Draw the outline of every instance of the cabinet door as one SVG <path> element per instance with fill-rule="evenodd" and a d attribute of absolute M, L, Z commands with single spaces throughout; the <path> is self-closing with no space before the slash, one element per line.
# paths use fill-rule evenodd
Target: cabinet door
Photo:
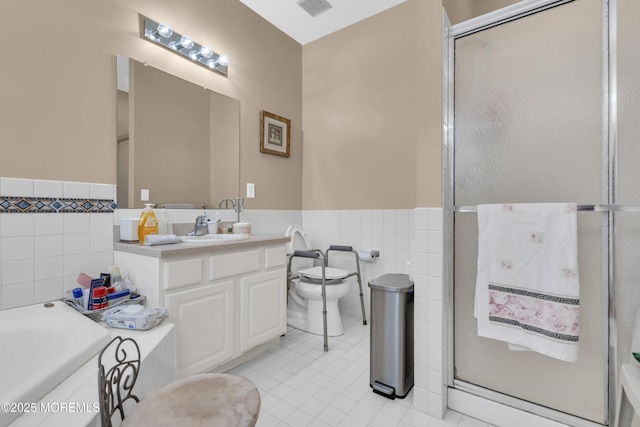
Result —
<path fill-rule="evenodd" d="M 243 352 L 280 335 L 286 333 L 286 274 L 284 270 L 279 270 L 240 278 L 240 350 Z"/>
<path fill-rule="evenodd" d="M 234 303 L 233 292 L 233 281 L 226 281 L 221 283 L 208 285 L 188 290 L 171 293 L 165 296 L 165 304 L 171 315 L 170 320 L 176 325 L 176 373 L 179 378 L 206 371 L 232 358 L 233 354 L 233 307 Z"/>

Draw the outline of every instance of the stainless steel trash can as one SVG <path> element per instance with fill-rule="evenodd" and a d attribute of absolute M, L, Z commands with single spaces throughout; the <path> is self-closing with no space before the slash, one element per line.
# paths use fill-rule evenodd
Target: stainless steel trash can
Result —
<path fill-rule="evenodd" d="M 370 360 L 370 385 L 375 392 L 391 399 L 406 397 L 414 383 L 414 285 L 406 274 L 386 274 L 370 281 L 368 285 L 371 289 Z"/>

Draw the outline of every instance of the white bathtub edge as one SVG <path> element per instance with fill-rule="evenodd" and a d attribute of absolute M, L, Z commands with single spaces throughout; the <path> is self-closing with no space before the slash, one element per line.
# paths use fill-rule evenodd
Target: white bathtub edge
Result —
<path fill-rule="evenodd" d="M 93 411 L 98 402 L 98 382 L 97 378 L 98 364 L 96 355 L 78 369 L 64 381 L 37 402 L 33 402 L 37 411 L 33 413 L 25 413 L 13 421 L 8 427 L 26 427 L 38 425 L 64 426 L 69 427 L 100 426 L 100 420 L 99 413 Z M 121 329 L 107 328 L 112 337 L 118 336 L 135 338 L 140 348 L 141 354 L 141 370 L 136 387 L 140 387 L 139 398 L 175 379 L 175 326 L 170 322 L 166 320 L 150 331 L 133 331 Z M 165 370 L 150 376 L 145 374 L 145 362 L 150 356 L 162 358 L 164 362 Z M 40 412 L 40 408 L 51 409 L 53 412 Z M 145 380 L 150 383 L 145 385 Z M 153 381 L 148 380 L 153 377 Z"/>

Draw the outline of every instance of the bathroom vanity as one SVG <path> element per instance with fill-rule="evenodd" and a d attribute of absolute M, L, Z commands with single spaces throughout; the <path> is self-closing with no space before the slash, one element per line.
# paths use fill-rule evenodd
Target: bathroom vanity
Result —
<path fill-rule="evenodd" d="M 290 239 L 279 236 L 253 236 L 241 241 L 210 244 L 193 244 L 185 243 L 158 246 L 118 243 L 114 245 L 114 259 L 123 274 L 128 274 L 139 292 L 146 296 L 148 307 L 161 306 L 169 308 L 170 320 L 176 325 L 176 374 L 177 378 L 214 370 L 226 370 L 267 350 L 279 342 L 279 337 L 286 332 L 286 253 L 285 244 Z"/>

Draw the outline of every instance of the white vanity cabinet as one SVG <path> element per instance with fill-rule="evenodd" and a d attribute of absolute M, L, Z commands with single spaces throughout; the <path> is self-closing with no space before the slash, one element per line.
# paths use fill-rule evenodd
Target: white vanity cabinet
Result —
<path fill-rule="evenodd" d="M 206 371 L 233 358 L 234 354 L 234 284 L 233 281 L 211 284 L 165 294 L 165 305 L 171 314 L 171 320 L 175 322 L 177 335 L 176 348 L 177 375 L 181 377 Z"/>
<path fill-rule="evenodd" d="M 262 347 L 266 350 L 277 343 L 280 336 L 286 332 L 286 262 L 285 241 L 280 237 L 274 240 L 253 240 L 233 244 L 199 247 L 184 244 L 174 245 L 170 248 L 143 247 L 136 245 L 116 244 L 114 257 L 123 274 L 128 274 L 140 292 L 147 297 L 147 306 L 166 306 L 169 310 L 169 320 L 176 325 L 176 375 L 182 377 L 214 370 L 222 365 L 226 367 L 236 361 L 247 360 L 252 353 L 259 354 Z"/>

